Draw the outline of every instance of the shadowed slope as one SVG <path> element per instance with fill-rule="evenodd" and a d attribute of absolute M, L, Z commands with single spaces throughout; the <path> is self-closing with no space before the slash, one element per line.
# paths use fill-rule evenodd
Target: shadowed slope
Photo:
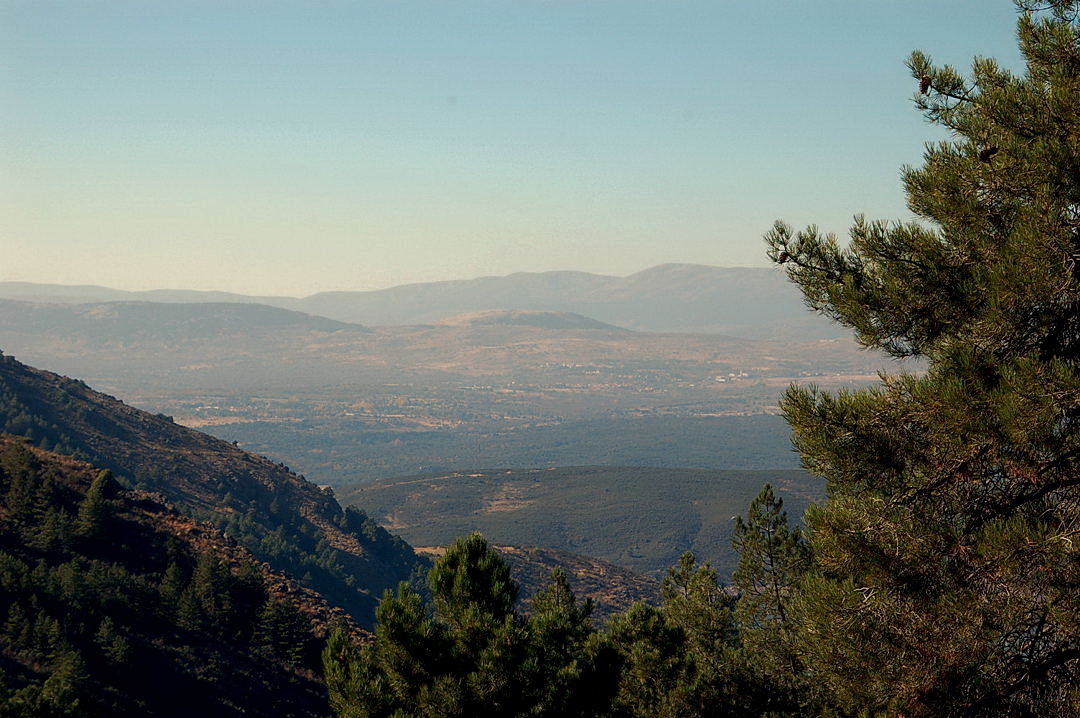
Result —
<path fill-rule="evenodd" d="M 0 430 L 29 438 L 34 443 L 110 469 L 129 485 L 160 492 L 178 507 L 227 531 L 259 558 L 295 576 L 349 612 L 365 625 L 371 625 L 376 600 L 383 590 L 409 578 L 418 560 L 408 545 L 378 527 L 359 511 L 344 512 L 332 496 L 281 465 L 201 433 L 175 424 L 168 417 L 150 414 L 94 391 L 81 382 L 26 366 L 7 356 L 0 359 Z"/>

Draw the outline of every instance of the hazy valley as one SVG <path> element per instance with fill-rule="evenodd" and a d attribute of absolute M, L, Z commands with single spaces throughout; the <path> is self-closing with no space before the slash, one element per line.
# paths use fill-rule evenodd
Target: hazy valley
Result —
<path fill-rule="evenodd" d="M 766 271 L 676 267 L 651 270 L 665 280 L 590 278 L 590 283 L 617 283 L 623 307 L 644 306 L 662 292 L 685 304 L 682 324 L 712 321 L 745 329 L 747 318 L 764 317 L 747 336 L 675 333 L 679 320 L 661 325 L 667 332 L 630 331 L 579 313 L 544 309 L 500 309 L 509 277 L 384 290 L 407 307 L 429 300 L 447 316 L 429 314 L 432 324 L 364 326 L 259 304 L 120 302 L 80 304 L 40 301 L 57 298 L 55 287 L 21 288 L 18 296 L 38 302 L 0 300 L 0 347 L 25 361 L 85 379 L 144 408 L 282 460 L 319 483 L 336 485 L 424 471 L 601 464 L 630 466 L 726 468 L 796 468 L 784 424 L 775 414 L 776 398 L 791 381 L 813 381 L 829 388 L 873 382 L 884 360 L 859 349 L 824 319 L 808 316 L 786 288 L 774 298 L 736 296 L 743 284 L 754 283 L 759 293 L 784 284 Z M 701 291 L 710 272 L 735 273 L 735 286 Z M 789 338 L 782 319 L 797 316 L 805 330 Z M 468 295 L 469 302 L 437 302 L 450 290 Z M 560 304 L 575 309 L 597 309 L 570 296 Z M 551 290 L 549 275 L 527 275 Z M 385 322 L 405 315 L 388 310 L 382 317 Z M 519 301 L 529 304 L 528 281 Z M 89 288 L 67 299 L 87 299 Z M 496 285 L 485 298 L 479 290 Z"/>
<path fill-rule="evenodd" d="M 909 3 L 527 2 L 101 2 L 2 4 L 0 82 L 5 114 L 0 163 L 0 718 L 292 718 L 1075 718 L 1080 715 L 1080 0 Z"/>

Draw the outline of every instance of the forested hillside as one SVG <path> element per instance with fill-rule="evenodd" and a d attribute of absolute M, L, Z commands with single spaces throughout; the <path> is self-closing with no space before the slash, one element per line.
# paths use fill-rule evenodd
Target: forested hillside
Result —
<path fill-rule="evenodd" d="M 210 521 L 263 561 L 294 576 L 352 614 L 360 623 L 371 626 L 377 598 L 383 590 L 410 578 L 423 563 L 405 542 L 387 533 L 356 508 L 342 510 L 332 495 L 281 465 L 175 423 L 167 416 L 148 414 L 92 390 L 81 382 L 28 367 L 9 357 L 0 357 L 0 431 L 27 438 L 36 446 L 79 458 L 111 470 L 123 485 L 158 492 L 179 508 L 200 520 Z"/>
<path fill-rule="evenodd" d="M 347 614 L 262 562 L 219 531 L 171 509 L 160 494 L 121 488 L 108 471 L 27 446 L 23 439 L 0 435 L 0 660 L 6 685 L 0 686 L 0 716 L 230 715 L 315 716 L 325 713 L 325 701 L 317 673 L 319 652 L 331 625 L 350 625 Z"/>

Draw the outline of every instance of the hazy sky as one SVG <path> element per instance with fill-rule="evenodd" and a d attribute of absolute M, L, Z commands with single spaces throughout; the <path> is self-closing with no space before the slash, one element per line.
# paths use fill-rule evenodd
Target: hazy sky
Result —
<path fill-rule="evenodd" d="M 920 161 L 924 141 L 937 137 L 910 104 L 916 86 L 902 62 L 916 48 L 966 69 L 978 53 L 1018 68 L 1013 5 L 1006 0 L 705 0 L 460 0 L 440 2 L 102 1 L 0 1 L 0 280 L 99 284 L 130 289 L 171 287 L 298 295 L 331 289 L 367 289 L 414 281 L 557 269 L 626 274 L 663 262 L 764 265 L 762 235 L 776 218 L 843 232 L 856 212 L 887 219 L 907 217 L 898 167 Z"/>

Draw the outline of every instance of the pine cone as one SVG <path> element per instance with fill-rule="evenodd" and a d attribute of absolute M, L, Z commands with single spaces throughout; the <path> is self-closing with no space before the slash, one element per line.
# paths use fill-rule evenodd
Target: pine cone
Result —
<path fill-rule="evenodd" d="M 777 257 L 777 263 L 782 264 L 786 262 L 789 258 L 789 255 L 787 251 L 781 251 Z"/>
<path fill-rule="evenodd" d="M 999 152 L 999 147 L 990 144 L 979 152 L 979 160 L 985 163 L 990 162 L 991 158 Z"/>
<path fill-rule="evenodd" d="M 924 75 L 920 78 L 919 87 L 919 93 L 923 95 L 927 94 L 928 90 L 930 89 L 931 83 L 931 79 L 928 75 Z"/>

